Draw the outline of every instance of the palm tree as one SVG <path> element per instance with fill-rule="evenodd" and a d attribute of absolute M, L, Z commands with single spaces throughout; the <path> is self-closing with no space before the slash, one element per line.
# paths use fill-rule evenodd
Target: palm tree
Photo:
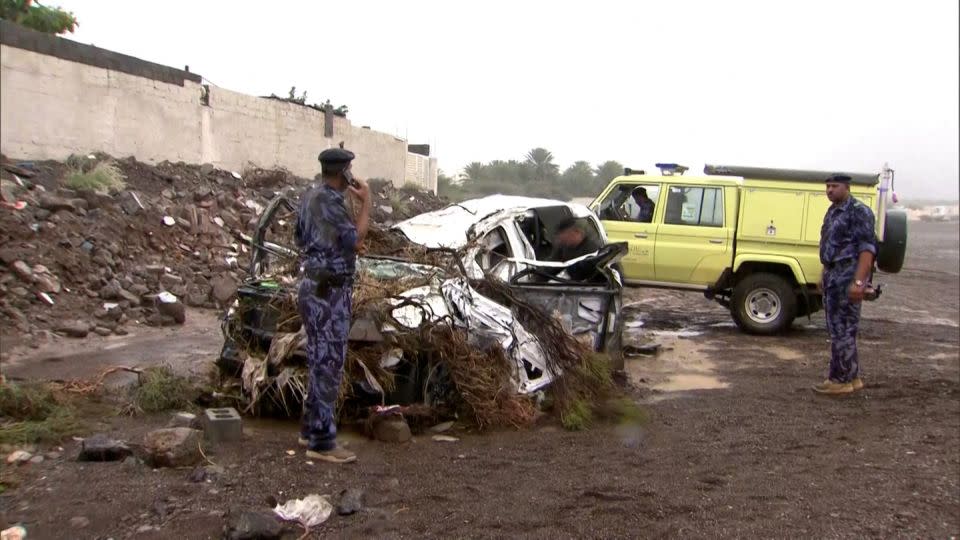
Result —
<path fill-rule="evenodd" d="M 559 171 L 558 167 L 553 161 L 553 154 L 544 148 L 539 147 L 531 150 L 526 156 L 527 163 L 531 164 L 534 169 L 534 180 L 538 182 L 545 182 L 556 177 Z"/>
<path fill-rule="evenodd" d="M 463 172 L 466 177 L 472 182 L 479 182 L 484 175 L 485 170 L 486 166 L 480 162 L 471 162 L 464 168 Z"/>

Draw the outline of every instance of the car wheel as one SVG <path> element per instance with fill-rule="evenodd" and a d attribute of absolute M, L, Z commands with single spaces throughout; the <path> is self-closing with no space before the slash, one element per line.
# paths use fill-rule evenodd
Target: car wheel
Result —
<path fill-rule="evenodd" d="M 751 334 L 766 335 L 779 333 L 787 329 L 795 319 L 797 310 L 796 296 L 790 283 L 779 275 L 767 273 L 756 273 L 748 275 L 738 282 L 734 288 L 731 303 L 731 313 L 737 325 L 744 331 Z"/>

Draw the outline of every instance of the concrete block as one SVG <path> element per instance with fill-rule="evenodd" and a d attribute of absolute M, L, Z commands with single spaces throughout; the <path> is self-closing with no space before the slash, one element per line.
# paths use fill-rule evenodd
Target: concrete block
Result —
<path fill-rule="evenodd" d="M 212 442 L 228 442 L 240 440 L 242 433 L 242 424 L 241 417 L 235 409 L 231 407 L 229 408 L 213 408 L 205 410 L 205 433 L 206 439 Z"/>

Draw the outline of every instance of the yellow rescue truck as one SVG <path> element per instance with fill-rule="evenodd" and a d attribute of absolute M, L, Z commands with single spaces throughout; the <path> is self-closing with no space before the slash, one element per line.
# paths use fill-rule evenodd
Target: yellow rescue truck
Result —
<path fill-rule="evenodd" d="M 775 334 L 788 328 L 796 318 L 822 310 L 822 297 L 818 286 L 823 268 L 819 260 L 819 241 L 823 218 L 830 203 L 825 195 L 824 180 L 832 172 L 717 165 L 706 165 L 702 176 L 683 175 L 687 168 L 676 164 L 658 164 L 662 174 L 650 175 L 627 169 L 624 175 L 614 179 L 589 206 L 601 220 L 610 242 L 628 242 L 630 251 L 621 261 L 626 285 L 695 290 L 729 308 L 734 321 L 744 331 L 756 334 Z M 876 266 L 883 272 L 897 273 L 903 265 L 907 233 L 906 213 L 886 208 L 895 173 L 886 166 L 877 174 L 851 173 L 851 194 L 875 211 L 879 253 Z"/>

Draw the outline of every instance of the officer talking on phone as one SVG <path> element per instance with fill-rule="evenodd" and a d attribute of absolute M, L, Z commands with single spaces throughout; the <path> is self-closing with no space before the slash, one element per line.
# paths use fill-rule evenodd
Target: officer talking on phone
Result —
<path fill-rule="evenodd" d="M 307 457 L 334 463 L 348 463 L 356 460 L 356 455 L 336 444 L 336 406 L 347 348 L 347 341 L 351 323 L 352 288 L 357 248 L 367 234 L 371 204 L 369 188 L 365 181 L 353 178 L 351 169 L 354 153 L 341 148 L 331 148 L 319 153 L 322 182 L 305 193 L 300 202 L 295 237 L 301 259 L 301 273 L 298 291 L 298 308 L 306 335 L 309 376 L 307 396 L 305 401 L 299 443 L 307 448 Z M 360 202 L 359 213 L 352 219 L 345 197 L 346 192 Z"/>

